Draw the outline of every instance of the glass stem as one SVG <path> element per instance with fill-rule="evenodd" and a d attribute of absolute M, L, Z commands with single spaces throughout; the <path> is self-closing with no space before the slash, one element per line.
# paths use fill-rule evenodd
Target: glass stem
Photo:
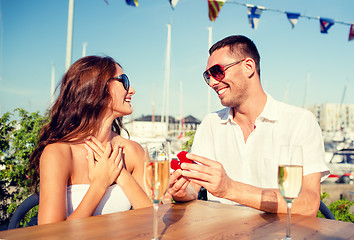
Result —
<path fill-rule="evenodd" d="M 154 210 L 153 223 L 153 240 L 158 240 L 158 213 L 159 203 L 155 203 L 154 201 L 153 206 Z"/>
<path fill-rule="evenodd" d="M 286 233 L 286 237 L 287 239 L 291 239 L 291 232 L 290 228 L 291 220 L 291 210 L 292 204 L 293 203 L 289 202 L 287 204 L 287 218 Z"/>

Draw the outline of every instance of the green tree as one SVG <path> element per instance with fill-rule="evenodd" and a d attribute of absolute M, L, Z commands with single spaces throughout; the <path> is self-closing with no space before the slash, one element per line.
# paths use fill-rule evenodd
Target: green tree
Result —
<path fill-rule="evenodd" d="M 354 203 L 353 201 L 349 201 L 345 199 L 340 199 L 338 200 L 333 202 L 328 205 L 328 208 L 332 213 L 336 219 L 336 220 L 341 221 L 350 222 L 354 223 L 354 215 L 350 212 L 350 208 Z M 329 197 L 329 194 L 325 192 L 324 191 L 321 195 L 321 200 L 325 203 L 327 203 L 325 199 Z M 325 218 L 322 213 L 318 211 L 317 217 Z"/>
<path fill-rule="evenodd" d="M 186 133 L 186 137 L 188 137 L 188 140 L 184 143 L 182 145 L 182 150 L 189 152 L 191 149 L 192 144 L 194 140 L 195 132 L 197 131 L 190 131 Z"/>
<path fill-rule="evenodd" d="M 16 209 L 20 202 L 30 195 L 30 189 L 31 179 L 29 179 L 27 169 L 29 162 L 29 157 L 37 143 L 39 132 L 47 118 L 39 114 L 39 112 L 30 113 L 22 109 L 19 108 L 14 110 L 14 113 L 5 113 L 0 119 L 0 132 L 1 136 L 0 141 L 0 179 L 1 183 L 0 192 L 1 199 L 0 216 L 0 225 L 7 224 L 12 214 Z M 12 116 L 15 120 L 11 120 Z"/>
<path fill-rule="evenodd" d="M 350 208 L 354 203 L 354 202 L 343 199 L 341 199 L 331 203 L 328 207 L 331 211 L 336 219 L 336 220 L 341 221 L 350 222 L 354 223 L 354 215 L 350 212 Z"/>

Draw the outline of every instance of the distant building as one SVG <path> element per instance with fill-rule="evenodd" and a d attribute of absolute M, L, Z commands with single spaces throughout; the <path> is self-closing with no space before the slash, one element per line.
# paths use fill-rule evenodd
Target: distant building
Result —
<path fill-rule="evenodd" d="M 354 132 L 354 104 L 343 104 L 325 103 L 327 104 L 322 104 L 305 107 L 312 112 L 313 112 L 320 126 L 323 131 L 331 132 L 336 131 L 345 131 Z"/>
<path fill-rule="evenodd" d="M 148 115 L 146 116 L 142 116 L 131 121 L 125 123 L 125 126 L 129 132 L 131 136 L 142 138 L 160 138 L 175 137 L 179 135 L 192 130 L 196 130 L 201 121 L 190 115 L 181 120 L 173 117 L 169 115 L 168 121 L 168 125 L 167 122 L 161 121 L 161 116 L 157 115 L 157 116 Z"/>

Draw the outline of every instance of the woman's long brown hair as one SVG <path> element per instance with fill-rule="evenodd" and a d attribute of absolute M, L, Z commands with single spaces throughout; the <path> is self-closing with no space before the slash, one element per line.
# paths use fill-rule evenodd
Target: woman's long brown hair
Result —
<path fill-rule="evenodd" d="M 30 162 L 29 169 L 32 176 L 32 186 L 37 192 L 39 181 L 39 160 L 44 149 L 49 144 L 60 142 L 79 142 L 91 135 L 96 127 L 97 121 L 112 100 L 107 87 L 107 81 L 115 75 L 116 71 L 116 65 L 121 66 L 110 57 L 87 56 L 80 59 L 73 64 L 64 76 L 61 82 L 59 96 L 49 112 L 49 123 L 44 126 L 41 131 L 39 137 L 39 142 L 30 157 Z M 123 125 L 122 117 L 115 119 L 112 125 L 112 130 L 120 135 L 122 129 L 126 130 Z"/>

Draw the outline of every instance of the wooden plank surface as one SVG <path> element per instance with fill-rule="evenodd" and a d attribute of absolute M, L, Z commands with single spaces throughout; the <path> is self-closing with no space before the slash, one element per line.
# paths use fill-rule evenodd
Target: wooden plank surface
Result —
<path fill-rule="evenodd" d="M 280 239 L 285 236 L 286 220 L 286 215 L 280 214 L 269 214 L 242 206 L 234 206 L 202 201 L 195 201 L 187 203 L 169 205 L 161 205 L 159 211 L 159 229 L 160 239 L 170 240 L 171 239 L 245 239 Z M 152 233 L 152 224 L 153 208 L 141 209 L 112 214 L 98 216 L 70 221 L 31 227 L 0 232 L 0 239 L 16 240 L 23 239 L 62 239 L 81 240 L 92 239 L 96 240 L 101 239 L 151 239 Z M 295 239 L 350 239 L 354 240 L 354 224 L 331 220 L 293 215 L 292 218 L 292 234 Z"/>

